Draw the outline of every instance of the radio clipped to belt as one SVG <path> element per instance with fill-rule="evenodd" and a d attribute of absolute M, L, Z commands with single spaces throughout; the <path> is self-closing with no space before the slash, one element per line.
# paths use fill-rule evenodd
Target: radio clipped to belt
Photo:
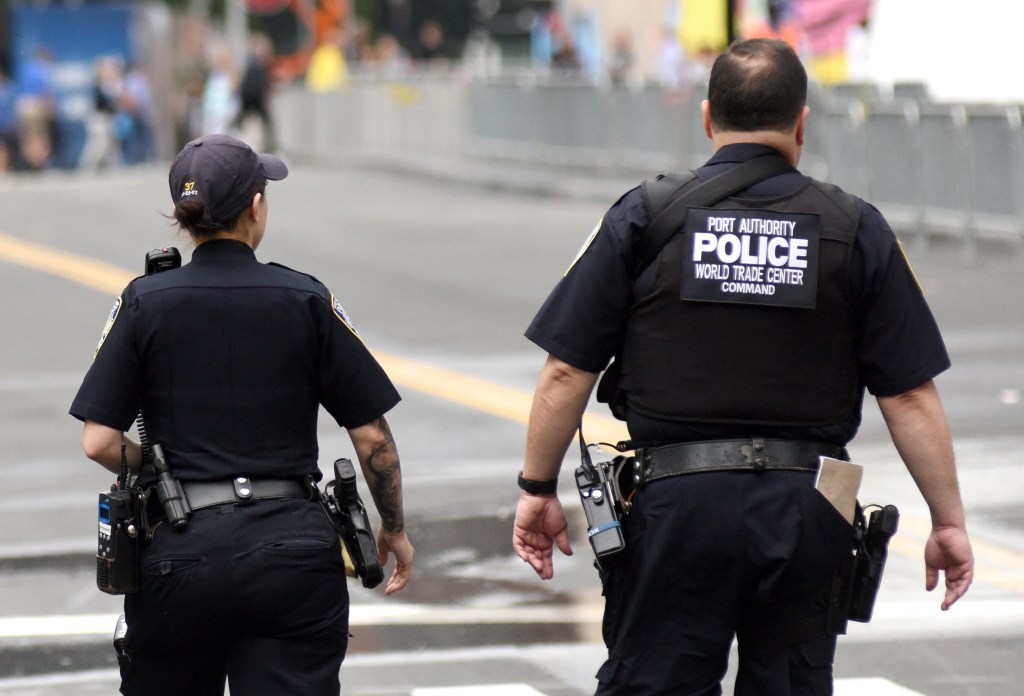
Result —
<path fill-rule="evenodd" d="M 588 526 L 588 537 L 596 558 L 596 564 L 600 570 L 608 570 L 621 559 L 625 544 L 620 518 L 630 513 L 631 500 L 623 498 L 618 477 L 624 472 L 631 472 L 633 458 L 620 455 L 610 458 L 600 444 L 586 445 L 581 425 L 579 429 L 579 442 L 581 454 L 581 465 L 575 469 L 575 478 Z"/>
<path fill-rule="evenodd" d="M 97 571 L 96 576 L 97 588 L 108 594 L 123 594 L 136 592 L 138 588 L 139 570 L 139 546 L 141 537 L 145 534 L 147 525 L 144 516 L 146 496 L 138 487 L 134 486 L 128 469 L 125 447 L 121 445 L 122 472 L 110 491 L 99 494 L 98 509 Z"/>

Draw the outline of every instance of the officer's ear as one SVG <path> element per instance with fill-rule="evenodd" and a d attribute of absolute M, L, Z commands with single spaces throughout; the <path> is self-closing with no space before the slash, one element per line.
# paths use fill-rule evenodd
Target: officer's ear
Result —
<path fill-rule="evenodd" d="M 249 212 L 252 216 L 254 222 L 259 222 L 263 213 L 262 208 L 265 199 L 262 193 L 257 192 L 254 196 L 249 208 Z"/>
<path fill-rule="evenodd" d="M 710 102 L 706 99 L 701 102 L 701 109 L 705 133 L 710 140 L 713 136 L 712 133 L 710 113 Z"/>
<path fill-rule="evenodd" d="M 810 111 L 810 107 L 805 105 L 798 119 L 796 130 L 796 140 L 798 145 L 801 146 L 804 144 L 805 132 L 805 123 Z"/>

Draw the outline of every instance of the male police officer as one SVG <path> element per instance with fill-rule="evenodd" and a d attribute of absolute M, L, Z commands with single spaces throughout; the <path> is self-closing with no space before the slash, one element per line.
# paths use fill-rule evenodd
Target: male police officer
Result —
<path fill-rule="evenodd" d="M 733 44 L 714 64 L 702 116 L 715 153 L 681 191 L 759 158 L 784 157 L 780 172 L 705 207 L 690 207 L 652 264 L 638 261 L 638 244 L 652 223 L 641 189 L 633 189 L 613 205 L 526 332 L 549 356 L 538 381 L 532 410 L 513 541 L 516 551 L 544 579 L 552 577 L 553 544 L 571 554 L 564 511 L 554 492 L 561 463 L 595 383 L 614 354 L 620 365 L 624 415 L 642 467 L 641 484 L 623 524 L 626 544 L 623 563 L 603 573 L 607 660 L 598 673 L 598 694 L 718 694 L 733 638 L 740 645 L 736 694 L 815 695 L 831 693 L 835 640 L 826 623 L 831 580 L 851 552 L 852 527 L 813 486 L 820 456 L 847 459 L 844 447 L 856 434 L 865 387 L 876 397 L 897 448 L 930 508 L 933 528 L 925 548 L 926 588 L 935 588 L 940 570 L 945 574 L 944 610 L 965 594 L 972 580 L 973 564 L 947 423 L 932 379 L 950 365 L 940 335 L 896 239 L 877 209 L 848 194 L 797 172 L 805 132 L 807 75 L 794 52 L 781 41 L 755 40 Z"/>

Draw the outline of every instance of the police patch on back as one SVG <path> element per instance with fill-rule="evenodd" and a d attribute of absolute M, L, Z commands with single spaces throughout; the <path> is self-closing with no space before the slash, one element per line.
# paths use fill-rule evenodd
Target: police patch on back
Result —
<path fill-rule="evenodd" d="M 341 320 L 356 337 L 360 337 L 350 318 L 338 299 L 332 294 L 331 299 L 333 311 L 336 317 Z"/>
<path fill-rule="evenodd" d="M 690 208 L 687 216 L 681 299 L 688 301 L 721 302 L 803 308 L 815 308 L 820 242 L 820 219 L 817 214 L 781 213 L 759 210 L 734 210 Z"/>
<path fill-rule="evenodd" d="M 122 303 L 122 298 L 118 297 L 115 301 L 102 331 L 98 344 L 94 352 L 94 359 L 103 345 L 118 316 Z"/>

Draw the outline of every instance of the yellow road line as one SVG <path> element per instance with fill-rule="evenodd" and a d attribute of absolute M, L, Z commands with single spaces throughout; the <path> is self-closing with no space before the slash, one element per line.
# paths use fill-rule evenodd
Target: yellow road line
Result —
<path fill-rule="evenodd" d="M 515 422 L 526 424 L 532 401 L 532 395 L 507 387 L 451 370 L 418 362 L 391 354 L 375 351 L 375 356 L 395 383 L 425 393 Z M 0 233 L 0 260 L 59 276 L 116 297 L 136 275 L 118 266 L 22 240 Z M 584 429 L 589 439 L 616 442 L 628 437 L 624 425 L 613 418 L 599 414 L 587 413 L 584 418 Z"/>
<path fill-rule="evenodd" d="M 532 402 L 531 394 L 448 369 L 426 364 L 391 354 L 375 351 L 374 355 L 396 384 L 511 421 L 526 425 Z M 118 295 L 127 283 L 137 275 L 119 267 L 72 253 L 25 241 L 0 233 L 0 260 L 58 276 L 114 296 Z M 977 579 L 1018 594 L 1024 594 L 1024 556 L 1012 550 L 972 538 L 977 560 L 976 575 Z M 892 540 L 891 548 L 894 553 L 911 558 L 922 558 L 922 541 L 927 537 L 930 527 L 926 521 L 902 516 L 900 531 L 918 539 L 918 543 L 898 536 Z M 607 416 L 588 412 L 584 417 L 584 429 L 590 441 L 616 442 L 628 437 L 623 423 Z"/>
<path fill-rule="evenodd" d="M 100 291 L 116 297 L 132 278 L 138 275 L 116 266 L 86 257 L 22 240 L 0 233 L 0 259 L 18 265 L 58 276 Z"/>
<path fill-rule="evenodd" d="M 532 394 L 447 369 L 429 365 L 390 354 L 374 352 L 375 356 L 393 381 L 403 386 L 522 424 L 527 423 L 532 401 Z M 628 437 L 623 423 L 607 416 L 587 412 L 584 417 L 584 431 L 590 441 L 616 442 Z"/>

